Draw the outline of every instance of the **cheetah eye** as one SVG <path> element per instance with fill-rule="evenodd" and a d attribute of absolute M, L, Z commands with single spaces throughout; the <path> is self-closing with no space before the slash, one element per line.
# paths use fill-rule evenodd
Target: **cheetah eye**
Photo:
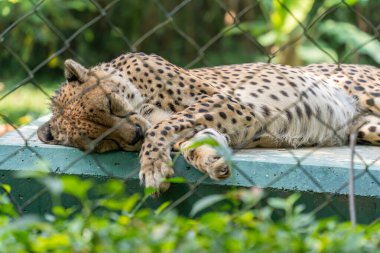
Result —
<path fill-rule="evenodd" d="M 132 113 L 125 108 L 125 104 L 117 95 L 108 93 L 106 95 L 108 106 L 109 112 L 113 115 L 121 118 L 125 118 L 129 116 Z"/>

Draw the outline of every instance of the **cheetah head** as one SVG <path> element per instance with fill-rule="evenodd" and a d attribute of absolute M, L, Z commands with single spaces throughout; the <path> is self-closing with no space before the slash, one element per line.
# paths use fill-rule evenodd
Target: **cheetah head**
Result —
<path fill-rule="evenodd" d="M 67 81 L 60 87 L 51 101 L 52 116 L 50 120 L 39 127 L 37 132 L 39 139 L 45 143 L 77 147 L 83 150 L 94 150 L 97 152 L 103 152 L 122 149 L 128 151 L 136 151 L 140 149 L 143 141 L 144 134 L 150 126 L 149 122 L 137 113 L 137 109 L 142 100 L 141 96 L 135 96 L 139 93 L 126 76 L 122 72 L 115 69 L 103 69 L 99 67 L 95 67 L 88 69 L 73 60 L 65 60 L 65 77 Z"/>

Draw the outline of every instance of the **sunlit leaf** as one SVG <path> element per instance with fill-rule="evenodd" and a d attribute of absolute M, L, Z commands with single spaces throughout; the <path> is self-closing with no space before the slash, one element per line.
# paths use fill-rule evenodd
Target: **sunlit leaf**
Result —
<path fill-rule="evenodd" d="M 48 63 L 48 67 L 50 68 L 54 68 L 58 67 L 60 62 L 59 63 L 59 59 L 56 55 L 56 57 L 53 57 Z"/>
<path fill-rule="evenodd" d="M 171 204 L 171 201 L 166 201 L 160 205 L 155 211 L 155 214 L 159 215 L 160 214 Z"/>
<path fill-rule="evenodd" d="M 273 10 L 271 15 L 271 19 L 274 30 L 279 34 L 288 34 L 296 28 L 301 23 L 305 20 L 314 3 L 314 0 L 273 0 Z"/>
<path fill-rule="evenodd" d="M 157 192 L 159 190 L 153 187 L 146 187 L 144 190 L 144 196 L 149 196 Z"/>
<path fill-rule="evenodd" d="M 9 6 L 5 6 L 2 10 L 1 13 L 3 17 L 4 15 L 4 17 L 9 15 L 10 13 L 10 7 Z"/>
<path fill-rule="evenodd" d="M 11 191 L 11 186 L 8 184 L 1 184 L 0 186 L 5 192 L 9 194 Z"/>
<path fill-rule="evenodd" d="M 185 183 L 186 181 L 186 179 L 182 177 L 170 177 L 172 178 L 167 178 L 162 181 L 162 182 L 175 183 Z"/>
<path fill-rule="evenodd" d="M 30 115 L 26 115 L 24 116 L 19 118 L 18 120 L 18 124 L 23 125 L 30 123 L 33 119 Z"/>
<path fill-rule="evenodd" d="M 32 245 L 32 250 L 36 252 L 47 252 L 51 250 L 52 249 L 56 249 L 65 246 L 69 246 L 70 240 L 68 234 L 62 233 L 58 234 L 58 233 L 47 237 L 43 235 L 37 237 L 33 244 Z"/>
<path fill-rule="evenodd" d="M 338 4 L 342 4 L 342 0 L 325 0 L 324 3 L 325 8 L 329 8 L 333 6 Z M 359 0 L 345 0 L 344 3 L 348 5 L 353 5 L 357 4 Z"/>
<path fill-rule="evenodd" d="M 130 222 L 131 218 L 129 216 L 121 215 L 120 217 L 119 215 L 118 222 L 119 223 L 123 225 L 126 225 Z"/>
<path fill-rule="evenodd" d="M 53 206 L 52 211 L 54 215 L 65 218 L 71 215 L 76 209 L 75 207 L 67 208 L 66 208 L 62 206 Z"/>
<path fill-rule="evenodd" d="M 136 205 L 140 200 L 141 198 L 139 194 L 132 194 L 134 195 L 130 196 L 122 202 L 122 210 L 127 212 L 131 212 L 131 211 Z"/>

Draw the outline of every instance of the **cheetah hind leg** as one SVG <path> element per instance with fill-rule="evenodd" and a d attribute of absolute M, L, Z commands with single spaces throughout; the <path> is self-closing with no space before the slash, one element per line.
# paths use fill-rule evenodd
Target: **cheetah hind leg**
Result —
<path fill-rule="evenodd" d="M 178 145 L 185 159 L 188 163 L 196 168 L 202 172 L 208 174 L 210 178 L 216 180 L 220 180 L 228 178 L 231 174 L 231 170 L 228 164 L 222 156 L 218 152 L 214 147 L 206 143 L 201 144 L 202 140 L 206 140 L 209 138 L 216 141 L 222 149 L 228 147 L 229 138 L 226 136 L 221 134 L 213 129 L 209 128 L 201 131 L 196 134 L 190 139 L 186 141 L 179 144 Z M 199 142 L 200 146 L 197 145 Z"/>
<path fill-rule="evenodd" d="M 376 146 L 380 146 L 380 117 L 379 117 L 372 115 L 365 115 L 360 118 L 360 122 L 362 122 L 358 128 L 357 131 L 358 135 L 357 136 L 357 142 L 360 144 L 372 145 Z"/>

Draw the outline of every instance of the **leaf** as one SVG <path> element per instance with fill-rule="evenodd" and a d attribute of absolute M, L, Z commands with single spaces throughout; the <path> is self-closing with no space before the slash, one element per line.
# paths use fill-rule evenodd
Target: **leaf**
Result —
<path fill-rule="evenodd" d="M 0 194 L 0 214 L 2 215 L 6 214 L 12 217 L 17 217 L 17 214 L 15 208 L 9 198 L 6 194 Z M 0 215 L 0 222 L 1 224 L 1 219 L 2 217 Z"/>
<path fill-rule="evenodd" d="M 7 184 L 1 184 L 0 186 L 5 192 L 9 194 L 11 191 L 11 186 Z"/>
<path fill-rule="evenodd" d="M 80 200 L 84 201 L 87 197 L 87 195 L 88 191 L 92 188 L 93 184 L 90 180 L 84 180 L 78 177 L 74 176 L 63 176 L 65 177 L 61 177 L 64 188 L 64 192 L 76 197 Z"/>
<path fill-rule="evenodd" d="M 155 214 L 158 215 L 162 213 L 171 203 L 171 201 L 166 201 L 160 205 L 155 211 Z"/>
<path fill-rule="evenodd" d="M 295 193 L 291 195 L 287 198 L 285 200 L 287 207 L 293 207 L 297 200 L 299 200 L 300 196 L 300 194 L 299 193 Z"/>
<path fill-rule="evenodd" d="M 280 209 L 282 210 L 286 209 L 286 203 L 284 199 L 280 198 L 271 198 L 269 199 L 268 200 L 268 204 L 272 207 L 276 209 Z"/>
<path fill-rule="evenodd" d="M 185 183 L 186 181 L 186 179 L 182 177 L 171 177 L 173 178 L 168 178 L 163 180 L 162 182 L 175 183 Z"/>
<path fill-rule="evenodd" d="M 345 4 L 352 5 L 353 5 L 357 4 L 359 0 L 345 0 Z"/>
<path fill-rule="evenodd" d="M 186 150 L 189 149 L 193 149 L 199 147 L 203 145 L 208 145 L 212 147 L 216 147 L 220 145 L 218 141 L 213 138 L 209 136 L 208 137 L 204 137 L 198 138 L 193 139 L 193 143 L 185 148 Z"/>
<path fill-rule="evenodd" d="M 59 59 L 56 55 L 56 57 L 53 57 L 48 63 L 48 67 L 51 68 L 57 68 L 59 66 L 60 62 L 59 63 Z"/>
<path fill-rule="evenodd" d="M 118 179 L 108 179 L 103 185 L 102 183 L 102 187 L 96 187 L 95 189 L 98 194 L 105 194 L 107 195 L 112 194 L 113 196 L 118 195 L 123 195 L 124 197 L 125 192 L 125 188 L 124 183 L 122 180 Z"/>
<path fill-rule="evenodd" d="M 115 199 L 109 199 L 105 198 L 99 201 L 99 206 L 102 206 L 111 210 L 121 210 L 123 206 L 121 202 Z"/>
<path fill-rule="evenodd" d="M 133 195 L 124 200 L 122 204 L 122 210 L 126 212 L 131 212 L 133 208 L 137 205 L 140 200 L 141 199 L 139 194 L 133 194 Z"/>
<path fill-rule="evenodd" d="M 76 211 L 76 208 L 74 207 L 66 208 L 62 206 L 53 206 L 52 210 L 53 214 L 59 217 L 66 218 L 70 216 L 70 215 Z"/>
<path fill-rule="evenodd" d="M 33 253 L 34 252 L 48 252 L 52 250 L 52 249 L 56 249 L 62 247 L 71 245 L 70 244 L 70 238 L 68 234 L 62 233 L 56 233 L 49 236 L 37 236 L 35 240 L 31 245 Z"/>
<path fill-rule="evenodd" d="M 203 210 L 207 208 L 216 203 L 226 199 L 226 196 L 221 194 L 216 194 L 214 195 L 210 195 L 199 200 L 194 204 L 192 209 L 190 213 L 190 216 L 193 217 L 198 213 Z"/>
<path fill-rule="evenodd" d="M 145 198 L 147 196 L 149 196 L 157 192 L 159 190 L 153 187 L 146 187 L 144 190 L 144 194 Z"/>

